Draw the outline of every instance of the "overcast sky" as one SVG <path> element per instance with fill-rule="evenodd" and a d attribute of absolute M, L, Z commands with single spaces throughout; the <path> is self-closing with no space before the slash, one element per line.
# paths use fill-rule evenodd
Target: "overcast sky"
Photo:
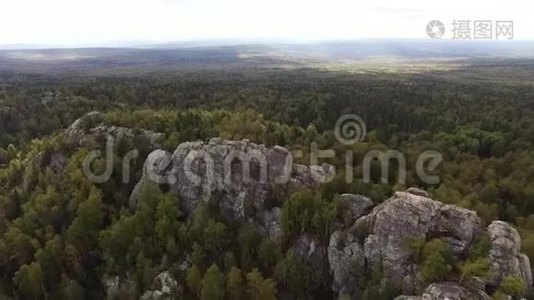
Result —
<path fill-rule="evenodd" d="M 283 39 L 300 41 L 331 39 L 386 38 L 426 38 L 425 27 L 430 20 L 437 19 L 448 25 L 455 19 L 482 20 L 513 20 L 515 39 L 534 39 L 534 0 L 449 0 L 445 1 L 399 0 L 374 1 L 368 0 L 146 0 L 0 0 L 0 44 L 51 44 L 78 45 L 107 44 L 115 42 L 162 42 L 207 39 Z"/>

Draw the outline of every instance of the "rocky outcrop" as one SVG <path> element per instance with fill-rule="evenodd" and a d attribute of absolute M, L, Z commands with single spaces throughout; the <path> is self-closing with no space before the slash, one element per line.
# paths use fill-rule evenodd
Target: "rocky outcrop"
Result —
<path fill-rule="evenodd" d="M 340 294 L 350 294 L 353 289 L 357 288 L 363 277 L 365 272 L 365 256 L 362 241 L 359 236 L 367 236 L 367 228 L 362 227 L 351 231 L 338 230 L 331 235 L 328 247 L 328 260 L 331 267 L 333 280 L 332 287 L 334 291 L 339 291 Z M 369 213 L 374 204 L 370 199 L 362 195 L 348 194 L 342 194 L 339 199 L 346 209 L 343 216 L 346 222 L 352 224 L 361 217 Z M 365 232 L 356 232 L 361 229 Z"/>
<path fill-rule="evenodd" d="M 290 242 L 296 258 L 307 266 L 311 280 L 315 280 L 318 287 L 328 276 L 332 277 L 332 289 L 342 295 L 354 295 L 355 291 L 362 291 L 366 277 L 375 270 L 380 270 L 384 280 L 399 288 L 405 295 L 421 294 L 398 299 L 489 299 L 485 291 L 494 291 L 507 276 L 521 277 L 531 291 L 532 276 L 528 258 L 520 252 L 521 241 L 517 232 L 512 226 L 504 222 L 496 221 L 487 228 L 490 239 L 490 252 L 488 258 L 492 266 L 493 276 L 487 281 L 479 280 L 473 285 L 466 279 L 462 285 L 452 282 L 435 283 L 425 288 L 419 276 L 419 266 L 407 244 L 410 238 L 418 237 L 428 240 L 439 238 L 447 242 L 454 256 L 460 260 L 467 256 L 470 247 L 486 229 L 482 227 L 480 220 L 474 211 L 432 200 L 428 192 L 415 188 L 411 188 L 403 192 L 397 192 L 389 199 L 376 207 L 370 199 L 360 195 L 344 194 L 338 198 L 345 208 L 345 228 L 338 224 L 326 247 L 311 235 L 305 234 Z M 162 150 L 153 150 L 145 161 L 142 177 L 129 197 L 131 210 L 136 208 L 140 191 L 150 182 L 165 186 L 179 197 L 182 211 L 189 216 L 202 201 L 219 208 L 220 215 L 229 222 L 252 222 L 264 236 L 276 238 L 283 234 L 280 224 L 280 210 L 273 196 L 282 189 L 285 195 L 304 187 L 313 188 L 330 179 L 333 172 L 329 165 L 307 167 L 293 163 L 291 155 L 287 149 L 279 146 L 270 148 L 247 141 L 228 141 L 215 138 L 208 143 L 198 142 L 188 142 L 180 144 L 173 153 Z"/>
<path fill-rule="evenodd" d="M 358 287 L 359 280 L 365 272 L 365 255 L 362 244 L 352 233 L 339 230 L 333 233 L 331 236 L 328 248 L 328 258 L 333 277 L 332 289 L 342 294 L 348 294 L 352 293 L 354 289 Z"/>
<path fill-rule="evenodd" d="M 140 299 L 145 300 L 152 300 L 173 299 L 177 299 L 177 295 L 180 288 L 175 278 L 167 270 L 157 275 L 153 283 L 153 289 L 145 292 Z"/>
<path fill-rule="evenodd" d="M 74 121 L 66 130 L 67 135 L 68 134 L 72 134 L 78 132 L 82 132 L 89 129 L 94 126 L 95 126 L 103 121 L 103 116 L 100 112 L 96 111 L 93 111 L 88 113 Z"/>
<path fill-rule="evenodd" d="M 283 233 L 280 222 L 280 207 L 274 207 L 270 210 L 263 211 L 260 215 L 260 220 L 259 225 L 260 223 L 259 231 L 265 236 L 269 236 L 275 238 L 281 237 Z"/>
<path fill-rule="evenodd" d="M 103 125 L 104 117 L 100 112 L 95 111 L 86 114 L 75 121 L 65 130 L 65 135 L 70 143 L 76 146 L 92 148 L 91 147 L 94 142 L 104 145 L 108 142 L 112 142 L 113 146 L 115 146 L 124 139 L 130 139 L 133 143 L 135 139 L 143 139 L 145 140 L 144 144 L 150 149 L 147 150 L 151 151 L 159 147 L 158 141 L 162 136 L 162 134 L 147 130 L 135 130 L 130 128 L 117 126 L 111 126 Z"/>
<path fill-rule="evenodd" d="M 427 239 L 440 238 L 448 242 L 453 253 L 458 258 L 465 257 L 468 253 L 469 248 L 484 230 L 475 212 L 452 205 L 447 205 L 430 199 L 427 192 L 416 189 L 410 189 L 405 192 L 398 192 L 391 198 L 374 208 L 369 214 L 360 216 L 358 206 L 355 210 L 355 220 L 349 228 L 334 232 L 331 236 L 328 248 L 328 257 L 333 277 L 332 287 L 334 291 L 351 294 L 356 289 L 363 288 L 358 286 L 362 275 L 370 272 L 378 266 L 383 272 L 383 277 L 399 287 L 407 295 L 414 295 L 423 288 L 418 274 L 419 268 L 405 244 L 410 237 L 421 237 Z M 492 265 L 493 277 L 489 282 L 481 281 L 476 286 L 463 282 L 470 287 L 465 288 L 453 283 L 437 283 L 428 287 L 422 299 L 465 299 L 462 295 L 477 295 L 472 299 L 488 299 L 484 291 L 488 287 L 494 290 L 506 276 L 516 276 L 522 278 L 526 285 L 531 289 L 532 276 L 530 270 L 530 263 L 527 257 L 519 252 L 521 243 L 518 233 L 511 225 L 501 221 L 495 221 L 487 229 L 491 243 L 490 251 L 488 259 Z M 346 199 L 354 196 L 345 196 Z"/>
<path fill-rule="evenodd" d="M 405 245 L 409 237 L 424 237 L 430 239 L 436 237 L 442 237 L 448 241 L 454 253 L 458 255 L 465 253 L 480 231 L 480 221 L 474 212 L 454 206 L 443 204 L 421 195 L 407 192 L 398 192 L 390 199 L 373 209 L 371 213 L 357 220 L 352 227 L 344 233 L 345 239 L 340 239 L 341 233 L 333 233 L 330 243 L 330 249 L 338 249 L 332 253 L 334 257 L 338 253 L 354 253 L 352 257 L 338 260 L 342 262 L 351 261 L 365 261 L 366 268 L 381 267 L 385 277 L 400 287 L 406 293 L 410 294 L 414 293 L 419 285 L 418 267 L 411 258 L 411 254 Z M 362 273 L 362 270 L 355 270 L 362 265 L 357 263 L 349 272 L 345 263 L 332 264 L 333 273 L 341 274 Z M 333 285 L 336 290 L 351 288 L 343 285 L 339 286 L 340 282 L 351 282 L 350 278 L 341 278 Z"/>
<path fill-rule="evenodd" d="M 526 255 L 520 253 L 521 245 L 521 239 L 517 230 L 507 223 L 502 221 L 493 221 L 488 227 L 488 233 L 490 240 L 490 248 L 489 257 L 492 264 L 492 277 L 489 284 L 497 288 L 503 279 L 509 276 L 521 278 L 529 291 L 532 290 L 532 276 L 529 259 Z"/>
<path fill-rule="evenodd" d="M 183 210 L 190 215 L 201 201 L 209 202 L 218 206 L 223 217 L 230 221 L 237 221 L 250 218 L 256 221 L 260 220 L 260 227 L 271 235 L 280 235 L 280 228 L 277 220 L 279 213 L 276 209 L 271 210 L 269 200 L 272 196 L 274 189 L 284 189 L 287 193 L 305 187 L 315 187 L 329 178 L 333 168 L 328 165 L 307 167 L 302 165 L 294 164 L 290 152 L 285 148 L 278 146 L 270 148 L 247 141 L 228 141 L 215 138 L 208 143 L 198 142 L 188 142 L 180 144 L 172 154 L 162 150 L 156 150 L 150 153 L 145 163 L 143 176 L 130 196 L 130 208 L 136 208 L 139 192 L 148 181 L 166 185 L 180 197 Z"/>
<path fill-rule="evenodd" d="M 397 300 L 467 300 L 465 299 L 474 300 L 487 300 L 491 299 L 486 293 L 482 292 L 468 290 L 468 289 L 454 282 L 443 282 L 441 283 L 434 283 L 428 286 L 425 290 L 422 296 L 400 296 L 394 299 Z"/>

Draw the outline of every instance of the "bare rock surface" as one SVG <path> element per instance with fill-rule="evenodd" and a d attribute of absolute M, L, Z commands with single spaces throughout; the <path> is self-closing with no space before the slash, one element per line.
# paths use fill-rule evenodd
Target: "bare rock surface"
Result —
<path fill-rule="evenodd" d="M 348 213 L 350 213 L 350 217 L 353 222 L 364 215 L 368 213 L 374 205 L 374 204 L 369 198 L 362 195 L 354 194 L 342 194 L 339 199 L 345 204 L 348 209 Z"/>
<path fill-rule="evenodd" d="M 351 293 L 355 287 L 357 287 L 358 281 L 363 275 L 365 271 L 365 256 L 363 247 L 356 237 L 356 236 L 351 233 L 339 230 L 332 234 L 330 240 L 328 248 L 328 258 L 332 271 L 333 279 L 332 290 L 342 293 Z"/>
<path fill-rule="evenodd" d="M 489 283 L 497 288 L 505 277 L 512 276 L 521 278 L 529 291 L 532 289 L 532 276 L 529 259 L 526 255 L 520 253 L 521 245 L 521 239 L 517 230 L 507 223 L 502 221 L 493 221 L 488 227 L 488 233 L 490 240 L 490 251 L 489 256 L 492 266 L 492 272 L 493 276 Z"/>
<path fill-rule="evenodd" d="M 391 198 L 373 209 L 371 213 L 358 219 L 351 228 L 342 233 L 337 232 L 332 235 L 329 247 L 329 258 L 334 277 L 333 286 L 335 290 L 342 290 L 351 289 L 350 283 L 355 281 L 354 274 L 363 274 L 362 266 L 368 269 L 378 266 L 382 268 L 384 277 L 400 287 L 405 294 L 413 294 L 420 285 L 418 274 L 418 266 L 411 260 L 411 254 L 406 246 L 407 240 L 412 237 L 423 237 L 428 239 L 441 237 L 448 241 L 454 253 L 458 255 L 466 252 L 481 230 L 480 221 L 475 212 L 450 205 L 446 205 L 428 198 L 422 193 L 398 192 Z"/>
<path fill-rule="evenodd" d="M 145 300 L 175 299 L 176 299 L 177 293 L 179 286 L 176 280 L 170 272 L 164 271 L 156 276 L 153 283 L 153 287 L 154 289 L 147 291 L 142 295 L 140 299 Z"/>
<path fill-rule="evenodd" d="M 97 111 L 93 111 L 86 114 L 75 121 L 64 131 L 65 135 L 72 145 L 86 147 L 84 146 L 90 146 L 92 141 L 96 141 L 97 143 L 106 144 L 106 142 L 112 142 L 115 147 L 123 138 L 132 139 L 140 136 L 146 140 L 146 145 L 152 150 L 159 147 L 158 141 L 162 137 L 162 133 L 158 133 L 148 130 L 135 130 L 131 128 L 116 126 L 103 125 L 104 118 L 103 114 Z"/>

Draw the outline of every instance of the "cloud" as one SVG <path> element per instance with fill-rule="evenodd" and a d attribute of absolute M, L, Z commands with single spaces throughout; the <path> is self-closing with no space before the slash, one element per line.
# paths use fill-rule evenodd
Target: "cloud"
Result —
<path fill-rule="evenodd" d="M 374 1 L 348 0 L 274 0 L 267 1 L 247 0 L 97 0 L 90 1 L 72 0 L 2 0 L 0 7 L 0 44 L 25 43 L 80 45 L 113 41 L 137 41 L 158 42 L 218 38 L 281 38 L 290 39 L 339 39 L 377 37 L 400 37 L 425 38 L 424 27 L 429 20 L 441 19 L 447 22 L 457 19 L 467 18 L 471 19 L 512 20 L 516 22 L 516 38 L 534 38 L 534 22 L 530 19 L 534 12 L 534 3 L 530 1 L 510 0 L 505 2 L 494 0 L 451 0 L 441 3 L 433 1 L 412 0 L 402 1 L 386 0 L 378 4 Z"/>

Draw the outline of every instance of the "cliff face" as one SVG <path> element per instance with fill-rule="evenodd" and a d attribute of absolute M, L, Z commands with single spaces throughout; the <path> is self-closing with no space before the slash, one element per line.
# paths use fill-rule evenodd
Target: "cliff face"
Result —
<path fill-rule="evenodd" d="M 430 295 L 428 299 L 463 299 L 472 294 L 481 299 L 490 298 L 485 293 L 486 288 L 492 291 L 499 287 L 503 279 L 509 276 L 521 278 L 530 291 L 532 280 L 530 264 L 527 256 L 520 253 L 521 240 L 518 233 L 509 223 L 496 221 L 489 225 L 487 229 L 481 227 L 481 222 L 475 212 L 452 205 L 446 205 L 431 199 L 422 190 L 410 189 L 405 192 L 397 192 L 394 196 L 372 210 L 369 214 L 357 219 L 352 227 L 334 232 L 331 237 L 328 249 L 330 266 L 333 273 L 333 289 L 341 293 L 351 294 L 358 286 L 359 278 L 368 271 L 378 266 L 382 269 L 383 276 L 401 288 L 404 294 L 415 294 L 423 289 L 419 271 L 420 266 L 414 262 L 405 242 L 411 237 L 421 237 L 427 239 L 440 238 L 447 241 L 455 257 L 467 257 L 469 248 L 482 233 L 486 232 L 490 240 L 489 260 L 491 265 L 491 278 L 475 286 L 462 287 L 456 283 L 437 283 L 426 288 L 425 294 Z"/>
<path fill-rule="evenodd" d="M 481 230 L 479 220 L 474 212 L 454 206 L 443 204 L 426 197 L 409 192 L 397 192 L 393 197 L 373 209 L 371 213 L 358 219 L 351 228 L 334 233 L 331 238 L 329 247 L 330 260 L 334 276 L 334 290 L 350 292 L 354 285 L 354 276 L 347 275 L 356 271 L 346 270 L 347 266 L 352 266 L 351 262 L 357 262 L 357 265 L 372 269 L 378 265 L 382 268 L 384 276 L 402 288 L 405 293 L 414 293 L 419 285 L 418 266 L 413 262 L 412 255 L 406 245 L 406 241 L 411 237 L 437 238 L 442 237 L 449 242 L 452 250 L 455 255 L 465 254 L 469 247 Z"/>
<path fill-rule="evenodd" d="M 365 287 L 360 286 L 364 276 L 379 268 L 384 278 L 398 287 L 407 295 L 422 294 L 423 299 L 489 299 L 487 291 L 493 291 L 499 287 L 504 278 L 512 276 L 522 279 L 527 289 L 531 291 L 532 279 L 529 258 L 520 253 L 521 241 L 518 232 L 509 224 L 497 220 L 484 229 L 481 221 L 473 211 L 435 201 L 424 191 L 412 188 L 404 192 L 399 192 L 376 207 L 365 196 L 345 194 L 340 197 L 345 204 L 353 224 L 344 228 L 340 227 L 331 235 L 329 245 L 324 245 L 312 236 L 304 235 L 294 241 L 294 252 L 308 264 L 313 265 L 322 280 L 331 280 L 332 290 L 341 295 L 351 295 Z M 282 147 L 269 148 L 246 141 L 227 141 L 213 139 L 207 144 L 199 142 L 180 144 L 172 154 L 162 150 L 154 150 L 145 161 L 143 176 L 130 196 L 130 207 L 135 210 L 138 194 L 144 184 L 150 180 L 160 184 L 165 184 L 178 195 L 185 212 L 189 215 L 202 200 L 218 205 L 222 215 L 232 222 L 245 220 L 254 222 L 262 234 L 275 238 L 281 236 L 279 203 L 270 203 L 271 195 L 275 190 L 284 190 L 287 194 L 304 187 L 316 187 L 332 173 L 329 165 L 307 167 L 293 163 L 289 151 Z M 476 283 L 437 282 L 425 287 L 420 277 L 420 269 L 406 245 L 408 239 L 416 237 L 425 240 L 440 239 L 446 241 L 453 255 L 459 258 L 467 256 L 470 248 L 483 233 L 489 237 L 489 254 L 487 258 L 491 267 L 491 278 L 485 279 L 476 278 Z M 419 299 L 419 296 L 402 296 L 398 299 Z"/>

